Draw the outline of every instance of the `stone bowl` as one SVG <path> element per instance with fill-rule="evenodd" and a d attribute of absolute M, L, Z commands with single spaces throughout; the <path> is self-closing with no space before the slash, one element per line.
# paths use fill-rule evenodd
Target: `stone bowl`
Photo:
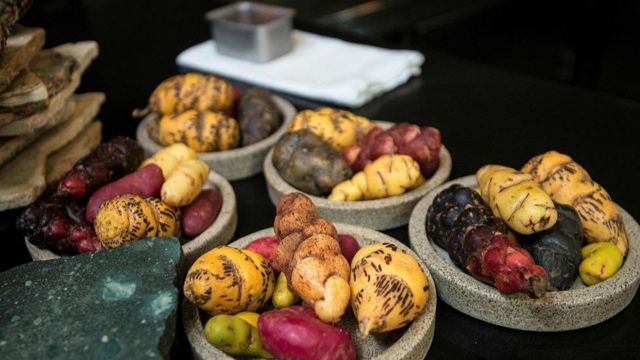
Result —
<path fill-rule="evenodd" d="M 385 359 L 406 360 L 423 360 L 430 347 L 434 334 L 437 297 L 433 279 L 423 261 L 419 259 L 417 255 L 406 246 L 386 235 L 376 231 L 353 225 L 335 223 L 338 233 L 351 235 L 355 237 L 361 246 L 379 242 L 387 242 L 392 243 L 413 255 L 420 264 L 428 277 L 430 292 L 426 310 L 413 321 L 409 326 L 386 333 L 371 335 L 363 339 L 357 332 L 357 324 L 350 307 L 339 324 L 348 330 L 355 345 L 358 359 L 364 359 L 381 360 Z M 198 309 L 196 305 L 185 299 L 182 304 L 182 320 L 195 359 L 234 359 L 207 342 L 204 336 L 204 325 L 210 316 Z M 269 228 L 251 234 L 231 243 L 230 246 L 242 248 L 254 240 L 266 236 L 274 236 L 273 228 Z"/>
<path fill-rule="evenodd" d="M 595 325 L 612 317 L 624 309 L 632 300 L 640 284 L 640 226 L 625 210 L 621 209 L 630 245 L 630 249 L 623 265 L 617 274 L 603 282 L 587 288 L 578 278 L 570 289 L 564 291 L 548 292 L 542 299 L 532 299 L 524 294 L 503 295 L 493 287 L 475 279 L 453 264 L 447 252 L 427 237 L 425 226 L 428 209 L 437 194 L 449 186 L 456 183 L 473 188 L 478 186 L 474 175 L 450 181 L 434 189 L 416 205 L 409 223 L 410 245 L 426 262 L 436 281 L 440 298 L 454 308 L 472 317 L 500 326 L 521 330 L 547 332 L 571 330 Z"/>
<path fill-rule="evenodd" d="M 423 185 L 404 194 L 381 199 L 346 202 L 333 201 L 323 197 L 306 194 L 313 202 L 321 215 L 331 221 L 351 224 L 377 230 L 386 230 L 402 226 L 408 223 L 411 212 L 416 203 L 432 189 L 446 181 L 450 173 L 452 164 L 451 156 L 446 147 L 442 146 L 439 166 L 435 173 Z M 266 180 L 269 197 L 275 206 L 281 197 L 292 192 L 302 192 L 284 180 L 274 166 L 272 160 L 273 148 L 267 155 L 264 161 L 263 170 Z M 388 122 L 375 121 L 380 127 L 387 128 L 394 124 Z"/>
<path fill-rule="evenodd" d="M 237 224 L 237 207 L 235 194 L 231 185 L 223 176 L 211 170 L 205 188 L 217 187 L 220 191 L 223 199 L 222 207 L 214 223 L 202 233 L 196 237 L 186 242 L 182 246 L 183 253 L 189 265 L 202 254 L 208 250 L 216 246 L 228 243 L 234 235 Z M 54 259 L 61 256 L 47 249 L 42 249 L 31 243 L 25 238 L 25 244 L 33 260 L 38 261 Z"/>
<path fill-rule="evenodd" d="M 296 110 L 290 102 L 278 96 L 272 95 L 273 100 L 279 109 L 282 116 L 282 124 L 273 134 L 262 140 L 250 145 L 225 151 L 198 153 L 198 157 L 204 161 L 214 170 L 230 181 L 238 180 L 250 177 L 262 171 L 262 163 L 266 155 L 269 150 L 285 132 L 288 124 L 296 114 Z M 149 129 L 157 119 L 158 115 L 153 113 L 146 116 L 139 124 L 136 131 L 136 135 L 137 141 L 141 144 L 145 151 L 145 157 L 148 157 L 160 150 L 163 146 L 155 142 L 149 135 Z"/>

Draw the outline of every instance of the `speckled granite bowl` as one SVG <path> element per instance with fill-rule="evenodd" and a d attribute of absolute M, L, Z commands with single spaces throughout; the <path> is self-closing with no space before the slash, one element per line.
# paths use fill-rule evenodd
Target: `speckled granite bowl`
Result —
<path fill-rule="evenodd" d="M 290 102 L 280 97 L 273 95 L 272 98 L 282 114 L 282 124 L 278 130 L 266 138 L 260 141 L 250 145 L 226 151 L 199 153 L 198 157 L 209 164 L 210 167 L 230 181 L 244 179 L 259 173 L 262 169 L 262 163 L 268 151 L 277 141 L 286 130 L 287 125 L 296 114 L 296 110 Z M 162 146 L 156 143 L 149 135 L 149 128 L 157 118 L 157 114 L 149 114 L 139 124 L 136 131 L 136 135 L 137 141 L 141 144 L 145 151 L 145 156 L 148 157 L 162 148 Z"/>
<path fill-rule="evenodd" d="M 450 173 L 452 164 L 451 156 L 445 146 L 441 147 L 439 167 L 432 177 L 419 187 L 401 195 L 382 199 L 346 202 L 338 202 L 322 197 L 306 194 L 313 201 L 321 215 L 330 220 L 356 225 L 378 230 L 385 230 L 395 228 L 407 224 L 412 210 L 416 203 L 432 189 L 446 181 Z M 292 192 L 301 192 L 297 188 L 293 187 L 282 178 L 272 162 L 273 150 L 270 150 L 265 159 L 263 172 L 265 176 L 270 199 L 275 206 L 281 197 Z M 384 128 L 388 128 L 393 123 L 377 121 L 377 124 Z"/>
<path fill-rule="evenodd" d="M 430 294 L 425 312 L 420 315 L 407 327 L 387 333 L 371 335 L 363 339 L 357 334 L 357 324 L 350 308 L 339 324 L 348 330 L 355 345 L 358 359 L 377 360 L 389 359 L 400 360 L 423 360 L 428 351 L 434 336 L 436 303 L 436 291 L 432 277 L 428 271 L 426 265 L 407 247 L 391 237 L 373 230 L 351 225 L 336 223 L 336 227 L 339 233 L 352 235 L 357 239 L 361 246 L 379 242 L 390 242 L 407 251 L 417 259 L 427 275 L 430 286 Z M 184 327 L 195 359 L 234 359 L 208 343 L 204 337 L 203 326 L 209 317 L 189 301 L 185 299 L 182 305 L 182 315 Z M 273 230 L 269 228 L 248 235 L 230 244 L 235 247 L 241 248 L 257 238 L 274 235 Z"/>
<path fill-rule="evenodd" d="M 532 299 L 523 294 L 503 295 L 494 288 L 475 279 L 453 264 L 446 251 L 427 238 L 425 226 L 427 211 L 433 200 L 438 193 L 454 183 L 474 188 L 478 186 L 474 176 L 467 176 L 446 183 L 436 188 L 417 204 L 411 216 L 409 227 L 410 242 L 412 247 L 426 262 L 436 281 L 440 298 L 448 304 L 462 312 L 475 318 L 497 325 L 516 329 L 534 331 L 562 331 L 583 328 L 605 321 L 623 310 L 632 300 L 640 284 L 640 228 L 638 223 L 622 208 L 623 217 L 630 244 L 630 250 L 621 269 L 611 278 L 597 285 L 586 288 L 578 278 L 570 290 L 550 292 L 540 299 Z"/>
<path fill-rule="evenodd" d="M 223 202 L 220 212 L 214 223 L 201 234 L 182 245 L 182 249 L 188 264 L 190 264 L 203 253 L 215 246 L 228 243 L 233 236 L 237 225 L 237 210 L 235 194 L 232 187 L 226 179 L 216 172 L 211 171 L 205 188 L 217 187 L 222 194 Z M 25 243 L 30 254 L 33 260 L 38 261 L 59 258 L 60 256 L 47 249 L 42 249 L 32 244 L 25 238 Z"/>

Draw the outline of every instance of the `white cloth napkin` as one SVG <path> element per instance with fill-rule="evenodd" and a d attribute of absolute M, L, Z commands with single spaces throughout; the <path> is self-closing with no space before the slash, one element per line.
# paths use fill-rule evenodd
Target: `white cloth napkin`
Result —
<path fill-rule="evenodd" d="M 360 106 L 375 97 L 404 83 L 412 76 L 420 74 L 424 58 L 420 52 L 408 50 L 393 50 L 352 43 L 311 33 L 294 30 L 293 35 L 294 46 L 291 52 L 266 63 L 256 63 L 218 54 L 213 39 L 184 50 L 176 59 L 177 65 L 208 73 L 212 73 L 303 97 L 330 102 L 351 107 Z"/>

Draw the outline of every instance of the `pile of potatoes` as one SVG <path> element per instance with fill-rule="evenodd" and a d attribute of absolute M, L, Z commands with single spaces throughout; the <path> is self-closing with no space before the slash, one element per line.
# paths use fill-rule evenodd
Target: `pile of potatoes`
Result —
<path fill-rule="evenodd" d="M 86 220 L 94 225 L 96 235 L 104 247 L 109 248 L 117 247 L 125 243 L 143 238 L 157 236 L 195 237 L 201 233 L 215 221 L 222 205 L 222 197 L 218 189 L 203 189 L 209 173 L 209 166 L 197 157 L 195 151 L 179 143 L 164 148 L 142 163 L 137 170 L 101 187 L 90 198 L 86 208 Z"/>
<path fill-rule="evenodd" d="M 177 143 L 182 143 L 197 152 L 211 152 L 228 150 L 258 142 L 276 131 L 282 122 L 280 113 L 268 90 L 261 88 L 250 88 L 242 94 L 228 82 L 215 76 L 192 73 L 177 75 L 163 81 L 151 94 L 147 108 L 134 111 L 133 116 L 143 116 L 151 112 L 158 114 L 160 119 L 150 128 L 150 137 L 159 144 L 166 146 Z"/>
<path fill-rule="evenodd" d="M 620 268 L 628 251 L 629 244 L 620 210 L 605 189 L 593 180 L 585 169 L 568 156 L 553 150 L 531 158 L 520 171 L 497 165 L 486 165 L 476 172 L 482 198 L 496 216 L 502 219 L 513 230 L 518 233 L 521 244 L 530 251 L 536 263 L 544 267 L 553 286 L 560 290 L 569 288 L 578 274 L 585 285 L 593 285 L 612 277 Z"/>
<path fill-rule="evenodd" d="M 305 193 L 317 196 L 326 196 L 333 201 L 352 201 L 376 199 L 400 195 L 423 184 L 438 168 L 441 145 L 440 131 L 432 127 L 422 127 L 405 123 L 397 124 L 387 130 L 383 130 L 367 119 L 349 112 L 325 107 L 314 110 L 306 110 L 298 113 L 291 122 L 287 132 L 273 148 L 273 165 L 286 182 Z"/>

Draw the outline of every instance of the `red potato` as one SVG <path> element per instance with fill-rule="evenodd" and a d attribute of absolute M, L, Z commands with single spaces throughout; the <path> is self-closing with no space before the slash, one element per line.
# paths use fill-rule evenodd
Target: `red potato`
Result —
<path fill-rule="evenodd" d="M 275 254 L 278 245 L 278 241 L 277 237 L 264 237 L 255 240 L 245 246 L 245 248 L 256 252 L 263 256 L 269 262 L 274 272 L 276 276 L 282 271 L 277 263 Z"/>
<path fill-rule="evenodd" d="M 162 171 L 156 164 L 149 164 L 140 169 L 121 178 L 105 185 L 100 188 L 92 195 L 87 204 L 85 218 L 87 222 L 93 223 L 95 219 L 101 204 L 118 196 L 126 194 L 138 195 L 144 197 L 159 197 L 161 187 L 164 182 Z"/>
<path fill-rule="evenodd" d="M 344 234 L 339 234 L 338 239 L 342 253 L 346 260 L 350 263 L 356 253 L 360 248 L 360 247 L 357 241 L 353 236 Z"/>
<path fill-rule="evenodd" d="M 356 358 L 356 351 L 347 331 L 339 327 L 330 325 L 319 320 L 312 309 L 304 306 L 291 306 L 283 309 L 267 311 L 259 317 L 258 324 L 259 335 L 263 345 L 275 358 L 295 360 L 299 359 L 332 360 L 352 360 Z"/>
<path fill-rule="evenodd" d="M 358 144 L 354 144 L 344 149 L 342 154 L 354 173 L 362 170 L 370 162 L 383 155 L 400 154 L 411 156 L 420 166 L 423 177 L 428 178 L 438 169 L 440 152 L 442 145 L 440 131 L 433 127 L 420 127 L 413 124 L 399 123 L 386 130 L 376 127 L 370 130 L 364 138 Z"/>
<path fill-rule="evenodd" d="M 214 222 L 218 215 L 222 206 L 223 201 L 221 193 L 218 189 L 205 189 L 197 196 L 195 200 L 188 205 L 182 208 L 182 217 L 181 221 L 183 234 L 190 237 L 195 237 L 202 233 Z"/>
<path fill-rule="evenodd" d="M 66 201 L 71 200 L 79 200 L 84 199 L 93 193 L 95 190 L 108 183 L 112 180 L 136 170 L 144 158 L 144 151 L 141 145 L 134 140 L 123 136 L 119 136 L 102 144 L 88 155 L 78 161 L 59 183 L 57 188 L 53 196 L 58 199 Z"/>

